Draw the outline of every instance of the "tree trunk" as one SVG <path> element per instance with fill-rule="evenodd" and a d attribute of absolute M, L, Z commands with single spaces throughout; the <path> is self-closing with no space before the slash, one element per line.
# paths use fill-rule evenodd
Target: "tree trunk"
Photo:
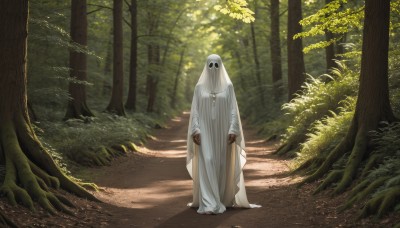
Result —
<path fill-rule="evenodd" d="M 335 47 L 333 43 L 325 48 L 326 60 L 326 65 L 327 71 L 328 73 L 330 69 L 337 66 L 334 60 L 335 58 L 335 51 L 334 53 Z M 326 41 L 332 40 L 334 37 L 332 32 L 326 31 L 325 30 L 325 35 Z"/>
<path fill-rule="evenodd" d="M 258 57 L 257 49 L 256 36 L 254 25 L 254 22 L 252 22 L 251 24 L 250 22 L 251 36 L 252 40 L 253 56 L 254 59 L 257 83 L 258 90 L 259 94 L 260 100 L 261 105 L 264 106 L 265 104 L 264 96 L 264 92 L 262 87 L 261 72 L 260 65 Z M 255 14 L 256 16 L 257 12 L 257 3 L 258 2 L 254 1 Z"/>
<path fill-rule="evenodd" d="M 174 82 L 174 85 L 172 93 L 171 104 L 172 108 L 175 108 L 176 106 L 176 99 L 178 87 L 179 79 L 180 76 L 183 63 L 184 56 L 185 50 L 185 48 L 181 51 L 180 58 L 177 71 Z"/>
<path fill-rule="evenodd" d="M 281 52 L 279 22 L 280 18 L 279 11 L 279 0 L 271 0 L 270 12 L 271 28 L 271 32 L 270 45 L 271 51 L 272 73 L 272 80 L 274 91 L 274 100 L 277 101 L 281 98 L 283 93 L 282 89 L 282 71 Z"/>
<path fill-rule="evenodd" d="M 344 34 L 342 34 L 341 38 L 339 40 L 336 45 L 336 59 L 340 60 L 343 59 L 341 56 L 337 56 L 345 53 L 344 44 L 345 42 L 346 44 L 347 33 Z"/>
<path fill-rule="evenodd" d="M 307 178 L 304 182 L 313 181 L 325 174 L 336 160 L 337 160 L 346 152 L 351 151 L 339 183 L 335 189 L 335 193 L 341 193 L 351 184 L 363 159 L 369 157 L 368 150 L 371 142 L 368 133 L 372 130 L 376 130 L 380 121 L 386 121 L 391 122 L 395 119 L 390 105 L 388 85 L 388 59 L 390 0 L 383 0 L 379 1 L 371 0 L 367 0 L 365 7 L 365 14 L 363 35 L 362 56 L 361 64 L 360 83 L 356 108 L 352 123 L 346 136 L 340 144 L 335 148 L 317 171 L 311 176 Z"/>
<path fill-rule="evenodd" d="M 243 90 L 241 91 L 246 91 L 247 85 L 246 81 L 244 77 L 243 70 L 243 64 L 241 60 L 241 56 L 238 50 L 236 49 L 233 50 L 233 55 L 234 55 L 237 61 L 237 63 L 239 67 L 239 72 L 240 84 L 240 88 Z"/>
<path fill-rule="evenodd" d="M 158 78 L 156 74 L 158 74 L 155 68 L 157 68 L 160 64 L 160 45 L 156 44 L 150 42 L 147 46 L 148 62 L 148 69 L 146 81 L 146 92 L 148 96 L 147 108 L 146 111 L 149 112 L 153 112 L 157 93 Z M 152 35 L 155 30 L 157 29 L 159 20 L 159 15 L 156 15 L 152 12 L 148 12 L 148 35 Z M 164 51 L 163 62 L 165 61 L 165 58 L 170 41 L 168 40 L 166 48 Z"/>
<path fill-rule="evenodd" d="M 148 97 L 147 112 L 154 112 L 154 107 L 157 93 L 158 77 L 154 74 L 156 74 L 156 70 L 153 68 L 156 68 L 160 63 L 160 49 L 159 45 L 150 45 L 152 44 L 148 45 L 148 65 L 149 67 L 147 81 L 148 93 Z"/>
<path fill-rule="evenodd" d="M 296 34 L 301 32 L 302 30 L 301 26 L 299 22 L 302 18 L 302 10 L 301 1 L 297 0 L 288 0 L 288 31 L 287 35 L 288 71 L 288 97 L 289 101 L 294 97 L 295 93 L 301 90 L 302 85 L 305 80 L 305 68 L 303 50 L 302 39 L 299 38 L 294 40 L 293 37 Z"/>
<path fill-rule="evenodd" d="M 129 87 L 128 95 L 126 105 L 125 103 L 125 108 L 129 110 L 135 111 L 136 109 L 136 101 L 137 79 L 137 4 L 136 0 L 132 0 L 131 3 L 130 9 L 131 17 L 131 43 L 130 66 Z"/>
<path fill-rule="evenodd" d="M 125 112 L 123 104 L 123 39 L 122 16 L 122 12 L 123 4 L 122 0 L 113 0 L 113 31 L 114 35 L 113 50 L 113 83 L 112 94 L 110 102 L 106 110 L 121 116 L 125 116 Z"/>
<path fill-rule="evenodd" d="M 111 74 L 112 56 L 113 45 L 112 44 L 113 30 L 111 27 L 110 32 L 109 40 L 107 46 L 107 53 L 105 58 L 104 73 L 105 78 L 103 81 L 102 95 L 104 96 L 109 94 L 112 88 L 108 82 L 107 77 Z"/>
<path fill-rule="evenodd" d="M 58 167 L 48 152 L 43 147 L 33 131 L 28 114 L 27 108 L 26 75 L 27 52 L 28 18 L 28 0 L 3 0 L 0 5 L 0 70 L 1 74 L 0 81 L 0 117 L 1 121 L 0 130 L 0 162 L 6 165 L 6 172 L 4 180 L 0 188 L 0 193 L 6 196 L 11 204 L 16 205 L 17 202 L 33 210 L 34 210 L 33 200 L 37 201 L 41 206 L 53 214 L 55 209 L 70 213 L 70 210 L 64 204 L 71 206 L 73 205 L 65 198 L 49 190 L 50 186 L 56 188 L 60 187 L 76 194 L 80 196 L 95 200 L 97 199 L 81 187 L 64 174 Z"/>
<path fill-rule="evenodd" d="M 335 46 L 333 43 L 325 48 L 326 60 L 326 66 L 328 74 L 330 70 L 330 69 L 337 66 L 334 60 L 335 58 Z M 326 29 L 325 34 L 326 41 L 329 41 L 333 39 L 334 37 L 333 33 L 327 30 Z M 325 4 L 329 4 L 332 0 L 325 0 Z"/>
<path fill-rule="evenodd" d="M 71 36 L 72 41 L 77 43 L 83 46 L 87 46 L 87 7 L 86 0 L 71 0 Z M 81 83 L 72 82 L 69 83 L 69 92 L 72 99 L 68 103 L 66 114 L 64 119 L 78 118 L 82 118 L 84 116 L 94 116 L 87 106 L 86 101 L 86 92 L 85 85 Z M 82 81 L 87 81 L 87 63 L 86 54 L 72 49 L 70 51 L 70 77 L 77 80 Z"/>

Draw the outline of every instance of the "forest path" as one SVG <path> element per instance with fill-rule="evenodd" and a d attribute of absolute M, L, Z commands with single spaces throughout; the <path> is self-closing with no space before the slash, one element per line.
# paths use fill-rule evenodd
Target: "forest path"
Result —
<path fill-rule="evenodd" d="M 138 153 L 116 161 L 109 167 L 98 169 L 93 181 L 104 190 L 95 194 L 106 203 L 101 205 L 109 216 L 107 223 L 103 223 L 104 226 L 115 227 L 330 227 L 340 225 L 344 220 L 336 216 L 334 205 L 329 206 L 324 203 L 325 198 L 311 196 L 310 191 L 307 187 L 297 190 L 294 185 L 299 179 L 288 175 L 287 161 L 271 154 L 276 148 L 273 143 L 265 143 L 252 129 L 244 128 L 248 160 L 244 170 L 245 180 L 248 198 L 250 203 L 262 204 L 262 208 L 254 209 L 229 209 L 221 215 L 203 215 L 197 214 L 195 209 L 185 206 L 192 198 L 192 181 L 185 167 L 186 151 L 186 139 L 189 114 L 185 113 L 171 120 L 164 129 L 154 130 L 154 138 L 148 141 L 145 148 L 140 148 L 145 155 Z"/>

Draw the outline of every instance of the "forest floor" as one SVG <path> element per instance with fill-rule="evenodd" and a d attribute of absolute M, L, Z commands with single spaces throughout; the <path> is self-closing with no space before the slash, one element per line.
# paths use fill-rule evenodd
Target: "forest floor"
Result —
<path fill-rule="evenodd" d="M 298 176 L 292 176 L 288 165 L 290 161 L 271 154 L 277 149 L 277 142 L 267 142 L 258 136 L 255 131 L 245 126 L 244 131 L 248 158 L 244 170 L 247 195 L 250 203 L 261 204 L 262 208 L 252 209 L 228 209 L 225 213 L 218 215 L 201 215 L 196 213 L 196 209 L 187 207 L 187 203 L 192 200 L 192 181 L 185 168 L 186 150 L 186 138 L 189 113 L 184 114 L 171 120 L 166 128 L 154 130 L 153 136 L 144 147 L 140 147 L 140 152 L 135 152 L 126 157 L 122 157 L 114 161 L 111 166 L 96 168 L 86 168 L 81 171 L 78 176 L 89 178 L 100 187 L 101 191 L 93 193 L 105 203 L 94 203 L 66 194 L 77 206 L 75 210 L 75 217 L 59 213 L 55 216 L 51 216 L 41 210 L 35 214 L 22 207 L 12 207 L 5 203 L 5 198 L 1 199 L 0 206 L 6 215 L 22 226 L 41 227 L 389 227 L 400 221 L 398 215 L 392 214 L 381 220 L 367 219 L 355 221 L 359 210 L 357 206 L 342 213 L 337 213 L 337 208 L 345 199 L 346 194 L 333 198 L 329 194 L 329 190 L 313 197 L 312 192 L 318 183 L 309 184 L 299 189 L 294 185 L 302 179 Z"/>

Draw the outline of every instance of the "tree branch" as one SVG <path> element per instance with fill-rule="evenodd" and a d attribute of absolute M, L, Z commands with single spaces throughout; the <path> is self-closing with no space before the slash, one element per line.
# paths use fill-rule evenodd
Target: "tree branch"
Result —
<path fill-rule="evenodd" d="M 85 13 L 88 15 L 96 12 L 104 9 L 105 8 L 98 8 L 98 9 Z"/>
<path fill-rule="evenodd" d="M 95 4 L 86 4 L 89 6 L 94 6 L 105 9 L 113 10 L 113 8 L 108 6 Z"/>
<path fill-rule="evenodd" d="M 123 18 L 122 18 L 125 23 L 132 29 L 132 25 L 129 23 L 130 22 L 126 20 L 124 16 Z"/>

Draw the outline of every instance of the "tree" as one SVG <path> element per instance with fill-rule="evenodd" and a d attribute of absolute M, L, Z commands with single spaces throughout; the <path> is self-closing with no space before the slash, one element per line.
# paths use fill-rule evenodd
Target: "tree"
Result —
<path fill-rule="evenodd" d="M 131 24 L 130 22 L 131 33 L 130 62 L 130 66 L 129 87 L 127 100 L 124 108 L 134 111 L 136 110 L 136 101 L 137 79 L 137 48 L 138 50 L 137 43 L 137 4 L 136 0 L 132 0 L 130 5 L 129 6 L 131 17 Z"/>
<path fill-rule="evenodd" d="M 0 130 L 0 162 L 5 164 L 6 170 L 4 181 L 0 188 L 0 192 L 7 197 L 10 203 L 14 205 L 19 203 L 34 210 L 33 200 L 37 201 L 42 207 L 54 214 L 55 209 L 67 212 L 70 210 L 64 205 L 72 205 L 66 198 L 48 189 L 51 187 L 64 189 L 86 198 L 96 200 L 96 198 L 64 174 L 60 169 L 36 136 L 31 125 L 27 109 L 27 93 L 26 89 L 27 75 L 27 41 L 28 31 L 27 27 L 28 17 L 28 0 L 15 1 L 11 0 L 4 0 L 0 5 L 0 86 L 0 117 L 1 121 Z"/>
<path fill-rule="evenodd" d="M 184 48 L 181 50 L 178 67 L 174 82 L 174 86 L 172 92 L 171 101 L 171 105 L 174 109 L 176 106 L 177 94 L 179 79 L 181 73 L 183 62 L 185 52 L 185 48 Z"/>
<path fill-rule="evenodd" d="M 305 80 L 305 68 L 303 50 L 302 39 L 298 38 L 294 40 L 294 35 L 301 32 L 302 28 L 299 23 L 302 18 L 302 10 L 301 1 L 297 0 L 288 0 L 288 24 L 287 41 L 288 51 L 287 49 L 288 57 L 288 94 L 289 102 L 294 96 L 294 94 L 300 90 L 302 85 Z"/>
<path fill-rule="evenodd" d="M 280 40 L 279 19 L 280 18 L 279 11 L 279 0 L 271 0 L 270 11 L 271 28 L 270 47 L 271 51 L 272 73 L 272 81 L 274 89 L 274 98 L 277 102 L 281 97 L 283 92 L 282 89 L 282 69 Z"/>
<path fill-rule="evenodd" d="M 341 193 L 351 184 L 363 159 L 370 158 L 369 150 L 371 145 L 371 141 L 368 133 L 372 130 L 376 130 L 381 121 L 391 122 L 395 120 L 389 101 L 388 76 L 388 63 L 389 29 L 390 0 L 375 1 L 373 0 L 367 0 L 365 6 L 365 18 L 364 23 L 361 64 L 360 83 L 356 108 L 352 121 L 346 136 L 342 140 L 330 153 L 326 160 L 322 164 L 313 174 L 305 179 L 302 183 L 313 181 L 321 177 L 328 172 L 332 165 L 347 152 L 351 151 L 344 170 L 333 170 L 324 182 L 319 188 L 321 190 L 334 182 L 339 181 L 338 185 L 336 186 L 335 193 Z"/>
<path fill-rule="evenodd" d="M 326 65 L 327 71 L 332 68 L 336 66 L 335 61 L 334 63 L 335 53 L 335 48 L 334 44 L 328 45 L 330 46 L 325 47 L 326 59 Z M 334 39 L 334 36 L 332 32 L 328 30 L 326 30 L 325 33 L 326 41 L 329 42 L 329 41 Z M 329 4 L 332 0 L 325 0 L 325 4 Z"/>
<path fill-rule="evenodd" d="M 265 104 L 262 86 L 261 73 L 260 64 L 257 51 L 256 35 L 255 33 L 254 22 L 252 22 L 251 24 L 250 22 L 251 35 L 253 52 L 253 56 L 255 65 L 255 72 L 257 81 L 257 85 L 259 94 L 260 100 L 261 105 L 264 106 Z M 257 5 L 257 1 L 254 1 L 255 15 L 257 15 L 257 10 L 258 6 Z"/>
<path fill-rule="evenodd" d="M 147 106 L 147 112 L 153 112 L 156 99 L 157 91 L 157 86 L 159 81 L 156 75 L 156 69 L 157 67 L 160 63 L 160 46 L 157 44 L 149 44 L 147 45 L 148 51 L 148 66 L 149 66 L 147 78 L 148 101 Z"/>
<path fill-rule="evenodd" d="M 78 52 L 77 50 L 71 49 L 70 52 L 70 76 L 72 80 L 69 84 L 69 92 L 72 99 L 68 103 L 65 119 L 76 118 L 82 118 L 82 116 L 94 116 L 87 106 L 86 101 L 86 94 L 85 85 L 83 82 L 87 80 L 87 67 L 86 54 L 82 52 Z M 87 45 L 87 7 L 86 0 L 71 0 L 71 37 L 72 41 L 80 45 L 85 46 Z"/>
<path fill-rule="evenodd" d="M 125 116 L 125 112 L 123 104 L 123 43 L 122 12 L 123 4 L 122 0 L 113 0 L 113 41 L 114 39 L 113 46 L 113 83 L 112 94 L 110 102 L 106 110 L 121 116 Z"/>

